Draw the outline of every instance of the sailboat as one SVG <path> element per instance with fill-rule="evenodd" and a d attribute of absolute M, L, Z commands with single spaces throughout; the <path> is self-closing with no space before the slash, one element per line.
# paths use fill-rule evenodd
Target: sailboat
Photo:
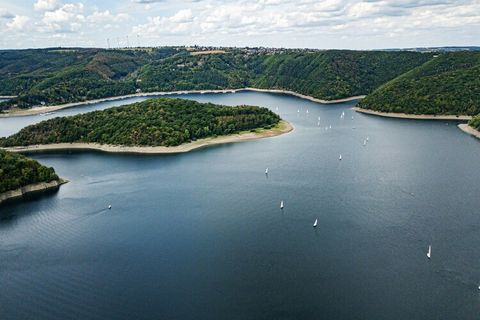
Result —
<path fill-rule="evenodd" d="M 342 160 L 342 155 L 340 153 L 339 158 L 339 160 Z"/>
<path fill-rule="evenodd" d="M 367 135 L 366 141 L 368 142 L 369 141 L 369 137 Z"/>
<path fill-rule="evenodd" d="M 429 245 L 428 251 L 426 255 L 429 260 L 431 257 L 431 245 Z"/>
<path fill-rule="evenodd" d="M 320 115 L 318 118 L 318 121 L 322 120 L 321 119 Z"/>
<path fill-rule="evenodd" d="M 366 146 L 367 142 L 367 140 L 364 140 L 363 145 L 364 146 Z"/>
<path fill-rule="evenodd" d="M 300 113 L 300 109 L 297 109 L 297 113 Z"/>
<path fill-rule="evenodd" d="M 309 112 L 308 108 L 306 111 L 307 115 Z"/>
<path fill-rule="evenodd" d="M 329 129 L 333 128 L 331 127 L 333 126 L 329 125 Z"/>
<path fill-rule="evenodd" d="M 284 208 L 284 204 L 283 199 L 280 204 L 280 209 L 283 209 Z"/>
<path fill-rule="evenodd" d="M 265 174 L 268 174 L 268 169 L 269 171 L 268 166 L 265 170 Z"/>
<path fill-rule="evenodd" d="M 314 228 L 317 227 L 318 219 L 316 219 L 313 225 Z"/>
<path fill-rule="evenodd" d="M 112 209 L 112 205 L 108 205 L 108 209 Z"/>

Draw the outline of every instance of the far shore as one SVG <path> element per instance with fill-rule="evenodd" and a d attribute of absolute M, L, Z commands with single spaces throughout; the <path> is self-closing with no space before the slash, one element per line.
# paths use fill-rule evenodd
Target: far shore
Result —
<path fill-rule="evenodd" d="M 233 93 L 246 91 L 285 94 L 295 96 L 304 99 L 323 104 L 332 104 L 345 102 L 362 99 L 366 96 L 356 96 L 333 100 L 323 100 L 291 91 L 278 89 L 268 89 L 250 88 L 249 88 L 214 90 L 195 90 L 179 91 L 157 92 L 145 92 L 113 97 L 109 97 L 92 100 L 49 106 L 34 107 L 30 109 L 12 109 L 11 111 L 4 113 L 0 113 L 0 117 L 12 117 L 36 115 L 84 105 L 94 104 L 103 102 L 114 101 L 137 97 L 164 96 L 170 95 L 189 94 L 227 93 Z"/>
<path fill-rule="evenodd" d="M 473 117 L 466 115 L 437 115 L 419 114 L 421 115 L 401 113 L 381 112 L 362 108 L 356 107 L 351 108 L 357 112 L 372 115 L 384 117 L 395 118 L 405 119 L 424 120 L 453 120 L 464 121 L 468 121 Z"/>
<path fill-rule="evenodd" d="M 231 143 L 258 139 L 277 136 L 291 132 L 294 129 L 292 125 L 286 121 L 282 120 L 277 126 L 271 129 L 260 129 L 253 132 L 247 131 L 237 134 L 214 137 L 204 139 L 200 139 L 192 142 L 173 147 L 157 146 L 152 147 L 148 146 L 133 146 L 111 145 L 92 143 L 66 143 L 42 145 L 35 145 L 3 148 L 6 150 L 12 152 L 26 153 L 33 152 L 53 151 L 72 150 L 94 150 L 112 153 L 126 153 L 149 154 L 168 154 L 183 153 L 191 151 L 195 149 L 201 148 L 213 145 Z"/>
<path fill-rule="evenodd" d="M 468 134 L 473 136 L 479 139 L 480 139 L 480 131 L 479 131 L 476 129 L 467 124 L 459 124 L 458 127 L 463 131 Z"/>

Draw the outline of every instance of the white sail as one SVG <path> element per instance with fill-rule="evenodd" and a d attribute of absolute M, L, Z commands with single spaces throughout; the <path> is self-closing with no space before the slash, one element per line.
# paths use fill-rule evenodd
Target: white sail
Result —
<path fill-rule="evenodd" d="M 317 227 L 318 219 L 316 219 L 313 225 L 313 227 Z"/>
<path fill-rule="evenodd" d="M 340 153 L 339 158 L 339 160 L 342 160 L 342 155 Z"/>
<path fill-rule="evenodd" d="M 268 166 L 265 170 L 265 174 L 268 174 L 269 168 L 268 170 Z"/>
<path fill-rule="evenodd" d="M 281 210 L 282 209 L 284 208 L 284 203 L 285 202 L 281 201 L 280 206 Z"/>
<path fill-rule="evenodd" d="M 430 260 L 431 256 L 431 245 L 429 245 L 428 252 L 427 251 L 427 256 Z"/>

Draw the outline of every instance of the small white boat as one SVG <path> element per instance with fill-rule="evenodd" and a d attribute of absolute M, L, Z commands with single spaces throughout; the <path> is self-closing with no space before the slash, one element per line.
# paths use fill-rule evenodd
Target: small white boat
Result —
<path fill-rule="evenodd" d="M 277 105 L 276 110 L 277 112 L 279 109 Z"/>
<path fill-rule="evenodd" d="M 112 209 L 112 205 L 108 205 L 108 209 Z"/>
<path fill-rule="evenodd" d="M 364 146 L 366 146 L 367 142 L 367 140 L 364 140 L 363 145 Z"/>
<path fill-rule="evenodd" d="M 265 170 L 265 174 L 268 174 L 269 169 L 267 167 Z"/>
<path fill-rule="evenodd" d="M 426 255 L 429 260 L 431 257 L 431 245 L 429 245 L 428 251 Z"/>
<path fill-rule="evenodd" d="M 318 121 L 322 120 L 321 119 L 320 115 L 318 118 Z"/>
<path fill-rule="evenodd" d="M 282 200 L 280 204 L 280 209 L 283 209 L 284 207 L 284 203 Z"/>
<path fill-rule="evenodd" d="M 300 113 L 300 109 L 299 110 L 298 108 L 297 113 Z"/>
<path fill-rule="evenodd" d="M 342 160 L 342 155 L 340 153 L 339 158 L 339 160 Z"/>
<path fill-rule="evenodd" d="M 306 111 L 307 115 L 309 112 L 308 108 Z"/>
<path fill-rule="evenodd" d="M 366 141 L 368 142 L 369 141 L 369 137 L 367 135 Z"/>
<path fill-rule="evenodd" d="M 317 227 L 318 219 L 316 219 L 313 225 L 314 228 Z"/>
<path fill-rule="evenodd" d="M 351 119 L 354 120 L 354 119 L 353 115 Z"/>
<path fill-rule="evenodd" d="M 329 128 L 330 129 L 333 127 L 330 125 Z"/>

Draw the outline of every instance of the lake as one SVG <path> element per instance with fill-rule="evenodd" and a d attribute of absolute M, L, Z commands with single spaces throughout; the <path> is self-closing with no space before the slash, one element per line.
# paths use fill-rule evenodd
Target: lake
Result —
<path fill-rule="evenodd" d="M 456 122 L 397 120 L 358 114 L 352 111 L 353 102 L 334 105 L 323 105 L 280 94 L 243 92 L 232 94 L 199 94 L 180 97 L 229 105 L 249 104 L 265 106 L 278 113 L 295 127 L 294 132 L 273 138 L 209 147 L 184 154 L 159 156 L 109 154 L 97 152 L 71 152 L 35 154 L 31 156 L 43 164 L 54 167 L 59 175 L 71 181 L 55 192 L 0 206 L 0 312 L 2 319 L 394 319 L 477 319 L 480 311 L 480 189 L 480 142 L 456 129 Z M 80 113 L 144 99 L 137 98 L 63 110 L 53 115 L 0 119 L 0 136 L 10 135 L 26 125 L 51 117 Z M 425 253 L 432 244 L 432 258 L 428 260 Z M 317 218 L 318 228 L 311 227 Z M 284 211 L 279 207 L 283 199 Z"/>

